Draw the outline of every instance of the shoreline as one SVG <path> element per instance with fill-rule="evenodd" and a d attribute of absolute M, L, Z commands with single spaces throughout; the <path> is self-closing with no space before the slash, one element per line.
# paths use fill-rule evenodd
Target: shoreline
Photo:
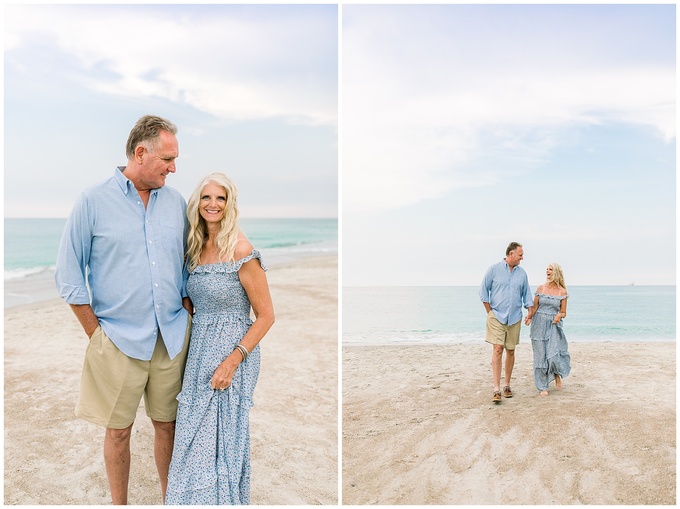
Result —
<path fill-rule="evenodd" d="M 380 347 L 407 347 L 430 346 L 435 347 L 439 346 L 462 345 L 470 345 L 487 344 L 483 336 L 475 339 L 454 341 L 395 341 L 371 342 L 342 342 L 340 347 L 345 348 Z M 568 338 L 568 344 L 576 343 L 583 344 L 651 344 L 661 343 L 664 344 L 676 344 L 677 338 L 669 339 L 639 339 L 634 338 L 614 340 L 608 339 L 576 339 Z M 526 341 L 522 341 L 520 345 L 527 345 L 531 348 L 530 340 Z"/>
<path fill-rule="evenodd" d="M 277 320 L 261 344 L 261 368 L 250 417 L 252 474 L 251 481 L 251 503 L 261 505 L 310 505 L 338 503 L 338 354 L 337 255 L 302 258 L 295 262 L 272 266 L 267 274 Z M 76 418 L 73 414 L 79 391 L 81 371 L 87 340 L 69 306 L 58 298 L 4 309 L 4 367 L 4 504 L 9 505 L 108 505 L 110 500 L 102 452 L 103 428 Z M 141 402 L 132 433 L 129 503 L 136 505 L 161 504 L 160 488 L 153 457 L 153 428 Z"/>
<path fill-rule="evenodd" d="M 548 397 L 540 396 L 534 384 L 531 344 L 519 343 L 511 383 L 515 397 L 492 404 L 491 347 L 485 344 L 342 347 L 343 459 L 342 504 L 410 504 L 417 505 L 480 504 L 530 504 L 663 505 L 676 503 L 676 423 L 675 344 L 671 342 L 641 343 L 594 343 L 578 342 L 569 344 L 572 370 L 560 392 L 551 384 Z"/>

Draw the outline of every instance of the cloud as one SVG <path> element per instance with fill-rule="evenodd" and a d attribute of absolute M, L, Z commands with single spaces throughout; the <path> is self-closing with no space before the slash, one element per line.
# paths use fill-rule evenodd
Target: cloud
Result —
<path fill-rule="evenodd" d="M 540 40 L 534 35 L 514 32 L 511 23 L 493 24 L 496 38 L 464 28 L 465 20 L 451 11 L 382 10 L 352 11 L 343 33 L 343 98 L 343 206 L 345 210 L 387 210 L 438 197 L 453 190 L 492 185 L 548 161 L 570 131 L 586 126 L 622 123 L 647 127 L 668 142 L 675 140 L 675 61 L 666 63 L 643 58 L 608 58 L 602 44 L 585 48 L 571 33 L 567 25 L 562 32 Z M 438 17 L 454 18 L 456 27 L 447 27 Z M 483 163 L 490 159 L 505 163 L 495 168 Z M 615 35 L 623 39 L 630 35 L 622 32 Z"/>
<path fill-rule="evenodd" d="M 471 242 L 497 241 L 512 238 L 523 239 L 522 242 L 535 242 L 539 244 L 548 244 L 552 242 L 557 242 L 562 244 L 583 245 L 591 246 L 597 244 L 604 244 L 616 242 L 626 242 L 633 238 L 637 242 L 643 242 L 654 239 L 660 240 L 667 239 L 673 232 L 672 226 L 668 225 L 667 227 L 656 225 L 652 227 L 626 224 L 598 224 L 585 226 L 581 224 L 569 224 L 558 222 L 548 226 L 523 223 L 516 224 L 492 234 L 481 232 L 470 233 L 467 237 Z"/>
<path fill-rule="evenodd" d="M 337 119 L 336 62 L 328 62 L 328 47 L 336 45 L 336 21 L 333 16 L 319 16 L 301 6 L 288 14 L 279 6 L 261 6 L 253 12 L 234 6 L 59 6 L 36 5 L 32 6 L 5 6 L 5 12 L 13 21 L 5 24 L 5 42 L 6 60 L 14 64 L 12 52 L 28 45 L 39 38 L 75 60 L 82 69 L 80 82 L 99 93 L 136 98 L 156 97 L 188 105 L 223 119 L 242 120 L 282 118 L 291 123 L 311 125 L 335 125 Z M 93 70 L 106 71 L 104 79 Z"/>

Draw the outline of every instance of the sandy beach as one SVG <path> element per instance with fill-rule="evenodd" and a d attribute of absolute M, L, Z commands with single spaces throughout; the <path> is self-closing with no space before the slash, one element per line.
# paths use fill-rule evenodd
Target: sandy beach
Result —
<path fill-rule="evenodd" d="M 251 416 L 251 504 L 266 505 L 338 504 L 338 421 L 337 256 L 332 254 L 269 267 L 268 275 L 277 321 L 262 343 L 262 365 Z M 102 451 L 103 429 L 74 417 L 73 412 L 77 398 L 86 343 L 84 333 L 67 305 L 58 299 L 5 308 L 4 504 L 90 505 L 110 504 Z M 137 505 L 161 504 L 161 495 L 152 452 L 153 430 L 141 403 L 133 431 L 129 503 Z"/>
<path fill-rule="evenodd" d="M 436 346 L 344 346 L 342 381 L 342 504 L 676 504 L 676 418 L 675 343 L 571 343 L 572 372 L 558 393 L 552 383 L 549 397 L 540 397 L 533 383 L 531 344 L 524 340 L 518 347 L 512 385 L 515 396 L 498 404 L 491 403 L 491 347 L 483 342 Z"/>

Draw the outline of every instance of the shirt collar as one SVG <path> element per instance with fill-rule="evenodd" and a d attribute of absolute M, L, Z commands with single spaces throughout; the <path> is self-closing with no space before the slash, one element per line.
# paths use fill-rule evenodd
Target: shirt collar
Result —
<path fill-rule="evenodd" d="M 117 166 L 114 172 L 114 178 L 117 183 L 121 189 L 122 192 L 126 195 L 128 194 L 130 187 L 134 187 L 133 183 L 123 174 L 124 169 L 125 171 L 126 166 Z"/>
<path fill-rule="evenodd" d="M 514 267 L 515 268 L 511 270 L 511 269 L 505 258 L 501 260 L 503 261 L 502 262 L 505 267 L 510 273 L 514 273 L 514 270 L 518 269 L 521 266 L 517 265 Z"/>
<path fill-rule="evenodd" d="M 133 182 L 124 175 L 123 172 L 126 168 L 126 166 L 117 166 L 114 172 L 114 178 L 124 194 L 127 195 L 130 190 L 134 188 Z M 157 188 L 152 189 L 150 194 L 157 194 L 158 190 Z"/>

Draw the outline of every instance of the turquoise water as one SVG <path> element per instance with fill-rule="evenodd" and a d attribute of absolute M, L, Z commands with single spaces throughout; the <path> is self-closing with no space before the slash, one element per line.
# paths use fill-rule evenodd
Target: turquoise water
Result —
<path fill-rule="evenodd" d="M 476 341 L 484 341 L 485 323 L 485 312 L 478 295 L 479 287 L 344 287 L 343 292 L 342 342 L 349 344 L 445 343 Z M 569 288 L 568 315 L 564 322 L 564 329 L 569 341 L 676 341 L 676 308 L 675 286 L 574 286 Z M 529 341 L 528 328 L 523 327 L 521 341 Z"/>
<path fill-rule="evenodd" d="M 287 252 L 291 253 L 302 252 L 316 252 L 337 251 L 338 231 L 338 222 L 336 218 L 328 219 L 251 219 L 245 218 L 240 221 L 241 229 L 255 247 L 260 250 Z"/>
<path fill-rule="evenodd" d="M 4 260 L 5 280 L 14 279 L 44 271 L 53 267 L 55 263 L 61 236 L 66 219 L 4 219 Z"/>
<path fill-rule="evenodd" d="M 318 253 L 337 252 L 337 219 L 256 219 L 242 218 L 241 228 L 254 246 L 268 256 L 265 261 L 280 258 L 288 258 Z M 18 278 L 47 271 L 53 270 L 56 259 L 59 243 L 66 219 L 6 219 L 4 221 L 4 260 L 5 280 Z"/>

